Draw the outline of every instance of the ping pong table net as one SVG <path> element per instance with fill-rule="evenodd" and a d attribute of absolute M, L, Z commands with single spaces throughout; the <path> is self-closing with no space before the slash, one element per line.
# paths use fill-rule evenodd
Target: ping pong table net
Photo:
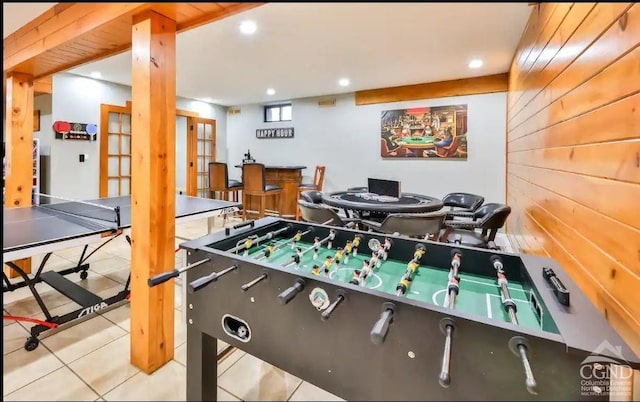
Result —
<path fill-rule="evenodd" d="M 111 223 L 108 226 L 114 229 L 119 229 L 121 224 L 120 210 L 119 206 L 112 207 L 87 201 L 69 199 L 50 195 L 40 194 L 40 198 L 39 207 L 60 214 L 72 217 L 89 219 L 93 221 L 106 222 Z"/>

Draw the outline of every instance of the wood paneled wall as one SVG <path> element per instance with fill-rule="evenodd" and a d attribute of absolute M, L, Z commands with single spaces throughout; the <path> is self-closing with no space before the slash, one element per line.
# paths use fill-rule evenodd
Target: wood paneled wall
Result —
<path fill-rule="evenodd" d="M 510 69 L 508 99 L 507 200 L 513 211 L 507 223 L 507 232 L 514 245 L 524 252 L 549 256 L 557 260 L 636 352 L 640 352 L 640 3 L 539 3 L 532 11 Z"/>

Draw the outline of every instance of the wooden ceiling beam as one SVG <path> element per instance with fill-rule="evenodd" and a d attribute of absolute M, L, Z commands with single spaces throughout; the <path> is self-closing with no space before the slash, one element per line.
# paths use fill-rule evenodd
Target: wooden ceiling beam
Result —
<path fill-rule="evenodd" d="M 28 74 L 36 79 L 72 68 L 82 64 L 118 54 L 131 48 L 131 35 L 122 35 L 122 26 L 131 27 L 133 15 L 152 10 L 176 21 L 179 33 L 259 6 L 267 3 L 59 3 L 19 29 L 4 39 L 4 73 L 17 72 Z M 78 54 L 77 49 L 83 49 L 83 55 Z M 92 43 L 93 49 L 87 46 Z M 61 54 L 65 55 L 61 60 Z"/>

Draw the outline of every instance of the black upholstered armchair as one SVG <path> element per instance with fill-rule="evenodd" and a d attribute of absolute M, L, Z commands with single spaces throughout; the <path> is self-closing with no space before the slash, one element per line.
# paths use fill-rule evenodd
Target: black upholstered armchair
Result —
<path fill-rule="evenodd" d="M 335 210 L 323 204 L 318 204 L 306 201 L 303 199 L 298 199 L 298 207 L 300 208 L 301 216 L 304 221 L 315 223 L 324 224 L 332 226 L 338 226 L 342 227 L 355 228 L 359 222 L 359 219 L 348 218 L 340 216 Z"/>
<path fill-rule="evenodd" d="M 307 191 L 302 191 L 300 194 L 300 199 L 302 199 L 308 202 L 315 204 L 322 204 L 322 192 L 317 190 L 305 190 Z"/>
<path fill-rule="evenodd" d="M 444 207 L 449 207 L 449 210 L 446 211 L 447 215 L 447 219 L 451 219 L 456 216 L 471 217 L 470 213 L 472 213 L 478 209 L 484 202 L 484 197 L 474 194 L 459 192 L 447 194 L 442 200 Z"/>
<path fill-rule="evenodd" d="M 441 241 L 449 243 L 458 243 L 474 247 L 488 248 L 490 242 L 493 243 L 499 229 L 503 227 L 505 222 L 511 212 L 511 208 L 506 205 L 498 203 L 488 203 L 479 208 L 467 218 L 463 219 L 449 220 L 445 220 L 444 225 L 444 229 L 441 235 Z"/>
<path fill-rule="evenodd" d="M 381 233 L 402 235 L 410 237 L 434 240 L 439 241 L 439 237 L 445 218 L 445 212 L 441 211 L 436 212 L 415 214 L 389 214 L 381 223 L 367 220 L 362 220 L 362 225 L 372 231 Z"/>

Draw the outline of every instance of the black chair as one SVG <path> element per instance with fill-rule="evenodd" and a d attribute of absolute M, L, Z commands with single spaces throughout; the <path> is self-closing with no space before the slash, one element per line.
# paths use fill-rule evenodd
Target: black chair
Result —
<path fill-rule="evenodd" d="M 511 212 L 511 207 L 498 203 L 488 203 L 477 209 L 469 219 L 445 220 L 444 225 L 444 229 L 441 234 L 441 241 L 449 243 L 458 243 L 474 247 L 487 248 L 492 248 L 498 230 L 503 227 L 505 222 Z"/>
<path fill-rule="evenodd" d="M 396 234 L 439 241 L 439 235 L 443 227 L 446 215 L 444 211 L 437 211 L 437 212 L 414 214 L 390 214 L 380 223 L 374 221 L 362 220 L 361 223 L 373 231 L 388 234 Z"/>
<path fill-rule="evenodd" d="M 358 219 L 347 218 L 339 216 L 334 210 L 322 204 L 317 204 L 300 199 L 298 201 L 298 205 L 300 209 L 302 220 L 309 222 L 323 224 L 327 225 L 352 228 L 356 227 L 359 222 Z"/>
<path fill-rule="evenodd" d="M 300 194 L 300 199 L 302 199 L 308 202 L 315 204 L 322 204 L 322 192 L 317 190 L 305 190 L 307 191 L 302 191 Z"/>
<path fill-rule="evenodd" d="M 467 213 L 471 213 L 477 210 L 485 201 L 483 196 L 473 194 L 460 192 L 447 194 L 442 200 L 444 207 L 449 207 L 447 214 L 449 219 L 454 216 L 471 216 Z"/>

